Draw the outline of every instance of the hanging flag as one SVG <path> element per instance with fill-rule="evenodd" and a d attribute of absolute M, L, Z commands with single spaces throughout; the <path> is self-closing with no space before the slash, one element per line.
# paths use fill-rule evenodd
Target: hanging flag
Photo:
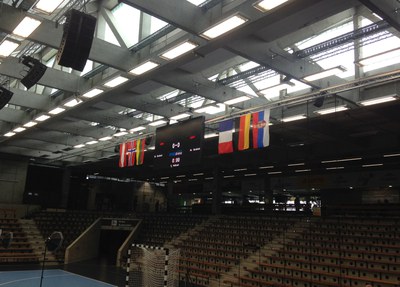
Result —
<path fill-rule="evenodd" d="M 141 139 L 139 139 L 135 141 L 136 149 L 136 164 L 139 165 L 143 164 L 144 160 L 145 146 L 145 138 Z"/>
<path fill-rule="evenodd" d="M 238 150 L 244 150 L 249 148 L 250 142 L 250 126 L 251 114 L 247 114 L 240 117 L 239 133 L 238 144 Z"/>
<path fill-rule="evenodd" d="M 270 139 L 269 134 L 269 125 L 270 109 L 266 109 L 266 110 L 258 112 L 252 114 L 252 124 L 253 144 L 253 148 L 261 148 L 269 146 Z"/>
<path fill-rule="evenodd" d="M 126 148 L 125 143 L 121 143 L 120 146 L 119 151 L 120 155 L 119 162 L 119 167 L 121 168 L 125 167 L 127 163 L 126 162 Z"/>
<path fill-rule="evenodd" d="M 134 166 L 135 164 L 135 160 L 137 149 L 136 151 L 135 141 L 130 141 L 126 143 L 125 142 L 126 148 L 127 166 Z"/>
<path fill-rule="evenodd" d="M 233 124 L 234 124 L 233 120 L 225 120 L 227 121 L 220 122 L 219 125 L 219 139 L 218 150 L 218 154 L 232 153 L 233 151 L 233 143 L 232 138 Z"/>

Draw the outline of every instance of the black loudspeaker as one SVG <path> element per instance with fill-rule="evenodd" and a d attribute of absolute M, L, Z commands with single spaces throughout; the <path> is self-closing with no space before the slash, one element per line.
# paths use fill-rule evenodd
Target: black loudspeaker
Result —
<path fill-rule="evenodd" d="M 22 63 L 26 66 L 30 68 L 26 75 L 21 81 L 22 84 L 28 89 L 29 89 L 39 81 L 47 70 L 47 67 L 38 60 L 29 56 L 23 56 L 22 59 Z"/>
<path fill-rule="evenodd" d="M 325 97 L 320 97 L 316 99 L 313 105 L 318 108 L 322 107 L 324 103 Z"/>
<path fill-rule="evenodd" d="M 54 232 L 46 239 L 45 243 L 48 251 L 55 251 L 59 249 L 61 246 L 63 242 L 64 238 L 62 233 L 60 232 Z"/>
<path fill-rule="evenodd" d="M 5 88 L 0 86 L 0 109 L 2 109 L 11 99 L 13 95 L 13 93 Z M 0 234 L 1 236 L 1 232 Z"/>
<path fill-rule="evenodd" d="M 57 60 L 59 65 L 72 68 L 76 70 L 82 71 L 84 68 L 89 55 L 93 40 L 96 23 L 96 18 L 92 16 L 73 9 L 66 13 L 66 21 L 64 25 L 63 37 L 57 54 Z"/>

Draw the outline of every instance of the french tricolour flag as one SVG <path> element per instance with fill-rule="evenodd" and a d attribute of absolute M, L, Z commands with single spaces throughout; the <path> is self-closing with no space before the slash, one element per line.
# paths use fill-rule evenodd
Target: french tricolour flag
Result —
<path fill-rule="evenodd" d="M 269 127 L 270 109 L 266 109 L 266 110 L 255 113 L 252 114 L 252 120 L 253 144 L 253 148 L 261 148 L 269 146 L 270 139 L 269 134 Z"/>
<path fill-rule="evenodd" d="M 221 122 L 219 125 L 219 136 L 218 153 L 221 154 L 228 153 L 232 153 L 233 151 L 233 147 L 232 134 L 234 122 L 233 120 L 228 120 Z"/>

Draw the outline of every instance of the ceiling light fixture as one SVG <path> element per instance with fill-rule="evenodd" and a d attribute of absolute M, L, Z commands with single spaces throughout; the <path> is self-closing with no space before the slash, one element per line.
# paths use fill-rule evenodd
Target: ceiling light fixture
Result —
<path fill-rule="evenodd" d="M 119 137 L 120 137 L 125 135 L 129 133 L 125 131 L 118 131 L 112 136 Z"/>
<path fill-rule="evenodd" d="M 19 127 L 15 129 L 12 131 L 17 133 L 22 132 L 26 130 L 27 129 L 23 127 Z"/>
<path fill-rule="evenodd" d="M 255 7 L 263 12 L 266 12 L 275 8 L 279 6 L 288 1 L 289 0 L 264 0 L 258 2 L 254 5 Z"/>
<path fill-rule="evenodd" d="M 33 121 L 31 121 L 27 123 L 22 126 L 26 127 L 30 128 L 28 127 L 32 127 L 36 125 L 37 125 L 37 123 Z"/>
<path fill-rule="evenodd" d="M 224 104 L 229 105 L 233 105 L 241 102 L 246 101 L 250 99 L 250 97 L 246 96 L 242 96 L 237 98 L 236 98 L 225 101 Z"/>
<path fill-rule="evenodd" d="M 274 166 L 261 166 L 257 168 L 261 169 L 267 169 L 274 168 Z"/>
<path fill-rule="evenodd" d="M 84 101 L 75 98 L 71 100 L 70 100 L 64 104 L 64 106 L 69 107 L 73 107 L 78 105 L 82 103 Z"/>
<path fill-rule="evenodd" d="M 356 157 L 352 158 L 348 158 L 333 160 L 326 160 L 320 162 L 322 163 L 331 163 L 342 162 L 353 161 L 362 160 L 362 158 L 360 157 Z"/>
<path fill-rule="evenodd" d="M 199 113 L 206 113 L 212 115 L 222 112 L 223 112 L 226 110 L 226 106 L 224 104 L 218 103 L 220 104 L 212 105 L 208 106 L 199 108 L 195 110 L 194 111 L 194 112 Z"/>
<path fill-rule="evenodd" d="M 219 136 L 219 134 L 217 133 L 208 133 L 210 134 L 205 134 L 204 137 L 205 139 Z"/>
<path fill-rule="evenodd" d="M 104 86 L 111 88 L 113 88 L 120 85 L 125 82 L 128 81 L 128 78 L 120 76 L 119 76 L 115 78 L 106 82 L 105 84 L 104 82 Z"/>
<path fill-rule="evenodd" d="M 156 121 L 148 124 L 151 126 L 159 126 L 168 122 L 164 120 L 160 120 Z"/>
<path fill-rule="evenodd" d="M 322 115 L 338 112 L 347 110 L 350 109 L 346 106 L 344 105 L 342 106 L 338 106 L 331 108 L 324 109 L 315 111 L 313 112 L 321 115 Z"/>
<path fill-rule="evenodd" d="M 298 166 L 302 166 L 306 164 L 304 163 L 290 163 L 292 164 L 288 164 L 288 167 Z"/>
<path fill-rule="evenodd" d="M 341 66 L 337 66 L 323 71 L 318 73 L 317 73 L 304 77 L 304 80 L 309 82 L 317 80 L 342 73 L 346 71 L 347 71 L 345 67 Z"/>
<path fill-rule="evenodd" d="M 11 137 L 15 135 L 17 133 L 11 132 L 9 132 L 3 135 L 6 137 Z"/>
<path fill-rule="evenodd" d="M 159 66 L 159 64 L 149 60 L 150 61 L 146 61 L 148 62 L 143 63 L 136 67 L 131 70 L 130 69 L 130 73 L 136 75 L 140 75 L 145 73 Z"/>
<path fill-rule="evenodd" d="M 272 172 L 268 172 L 269 175 L 282 174 L 282 172 L 280 171 L 274 171 Z"/>
<path fill-rule="evenodd" d="M 103 137 L 98 140 L 100 141 L 107 141 L 112 139 L 112 137 L 110 136 L 105 136 L 107 137 Z"/>
<path fill-rule="evenodd" d="M 56 107 L 58 108 L 55 108 L 49 111 L 49 114 L 56 115 L 64 111 L 65 111 L 65 109 L 60 107 Z"/>
<path fill-rule="evenodd" d="M 133 128 L 130 130 L 129 130 L 131 133 L 141 131 L 146 129 L 146 128 L 142 126 L 138 126 L 138 127 Z"/>
<path fill-rule="evenodd" d="M 366 164 L 362 165 L 363 168 L 370 167 L 374 167 L 383 166 L 383 163 L 376 163 L 372 164 Z"/>
<path fill-rule="evenodd" d="M 305 119 L 306 117 L 306 115 L 297 115 L 293 116 L 284 118 L 281 119 L 282 122 L 290 122 L 298 120 Z"/>
<path fill-rule="evenodd" d="M 92 145 L 98 143 L 98 141 L 96 140 L 92 140 L 94 141 L 90 141 L 85 144 L 89 145 Z"/>
<path fill-rule="evenodd" d="M 398 100 L 398 96 L 396 95 L 393 95 L 389 96 L 382 97 L 366 100 L 360 102 L 360 104 L 364 106 L 368 106 L 378 104 L 392 101 L 397 100 Z"/>
<path fill-rule="evenodd" d="M 222 21 L 211 27 L 202 33 L 201 36 L 202 36 L 208 39 L 213 39 L 218 37 L 232 30 L 245 23 L 248 19 L 243 17 L 239 15 L 234 15 Z"/>
<path fill-rule="evenodd" d="M 335 170 L 344 169 L 344 167 L 343 166 L 340 166 L 336 167 L 329 167 L 325 169 L 327 170 Z"/>
<path fill-rule="evenodd" d="M 75 145 L 74 148 L 81 148 L 85 146 L 85 144 L 77 144 L 79 145 Z"/>
<path fill-rule="evenodd" d="M 178 120 L 186 118 L 191 116 L 191 115 L 186 113 L 182 113 L 182 114 L 177 115 L 170 118 L 172 120 Z"/>
<path fill-rule="evenodd" d="M 386 154 L 382 156 L 384 157 L 396 157 L 400 156 L 400 153 L 395 153 L 393 154 Z"/>
<path fill-rule="evenodd" d="M 52 116 L 46 115 L 42 115 L 38 117 L 34 120 L 37 121 L 42 122 L 50 118 Z"/>
<path fill-rule="evenodd" d="M 198 45 L 190 41 L 186 41 L 168 50 L 162 54 L 161 53 L 161 57 L 170 60 L 176 58 L 196 48 Z"/>
<path fill-rule="evenodd" d="M 0 56 L 3 57 L 7 57 L 13 53 L 18 47 L 20 44 L 19 42 L 8 39 L 5 39 L 0 45 Z"/>
<path fill-rule="evenodd" d="M 41 21 L 34 19 L 30 17 L 26 16 L 17 26 L 13 31 L 12 34 L 19 36 L 23 38 L 27 38 L 41 23 Z"/>
<path fill-rule="evenodd" d="M 82 97 L 88 98 L 92 98 L 104 92 L 103 90 L 96 88 L 93 89 L 83 94 Z"/>

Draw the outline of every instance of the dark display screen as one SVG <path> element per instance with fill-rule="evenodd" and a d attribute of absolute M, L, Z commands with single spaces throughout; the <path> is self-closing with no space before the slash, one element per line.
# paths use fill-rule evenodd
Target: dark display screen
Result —
<path fill-rule="evenodd" d="M 155 153 L 154 158 L 154 165 L 158 168 L 175 168 L 198 164 L 201 162 L 201 157 L 204 134 L 204 117 L 198 117 L 183 122 L 159 128 L 156 131 Z"/>

